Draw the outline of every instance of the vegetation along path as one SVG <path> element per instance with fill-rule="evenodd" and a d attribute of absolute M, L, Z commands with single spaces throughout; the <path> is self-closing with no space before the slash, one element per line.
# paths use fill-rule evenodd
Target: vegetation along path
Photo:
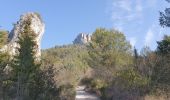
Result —
<path fill-rule="evenodd" d="M 85 86 L 78 86 L 76 89 L 76 100 L 100 100 L 98 96 L 94 94 L 87 92 L 83 89 L 85 89 Z"/>

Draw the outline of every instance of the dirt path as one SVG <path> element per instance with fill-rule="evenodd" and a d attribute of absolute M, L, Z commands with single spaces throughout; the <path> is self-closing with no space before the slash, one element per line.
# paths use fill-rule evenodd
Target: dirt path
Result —
<path fill-rule="evenodd" d="M 94 94 L 89 93 L 85 91 L 84 90 L 85 86 L 78 86 L 76 89 L 76 100 L 100 100 L 98 96 Z"/>

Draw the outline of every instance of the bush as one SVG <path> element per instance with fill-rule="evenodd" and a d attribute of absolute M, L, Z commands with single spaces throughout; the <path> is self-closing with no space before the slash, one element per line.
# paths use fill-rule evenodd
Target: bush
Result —
<path fill-rule="evenodd" d="M 59 97 L 59 100 L 75 100 L 75 94 L 76 96 L 75 87 L 73 85 L 67 84 L 68 85 L 63 85 L 59 87 L 59 95 L 58 93 Z"/>
<path fill-rule="evenodd" d="M 131 68 L 128 69 L 119 71 L 113 78 L 113 82 L 109 84 L 105 85 L 101 84 L 103 82 L 97 81 L 95 82 L 99 83 L 101 83 L 94 86 L 99 87 L 100 87 L 100 91 L 102 100 L 139 100 L 139 98 L 140 98 L 144 95 L 146 94 L 144 93 L 148 92 L 148 89 L 149 79 L 146 78 L 142 76 L 135 70 Z"/>
<path fill-rule="evenodd" d="M 102 89 L 100 88 L 106 87 L 106 83 L 102 80 L 98 79 L 94 79 L 91 83 L 91 87 L 95 89 Z"/>
<path fill-rule="evenodd" d="M 88 78 L 87 77 L 83 78 L 80 82 L 80 84 L 85 85 L 88 87 L 90 87 L 91 83 L 93 79 L 92 78 Z"/>

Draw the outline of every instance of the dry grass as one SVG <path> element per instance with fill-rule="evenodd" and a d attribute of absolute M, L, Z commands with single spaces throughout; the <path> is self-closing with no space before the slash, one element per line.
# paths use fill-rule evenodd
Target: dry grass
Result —
<path fill-rule="evenodd" d="M 148 95 L 144 97 L 144 100 L 170 100 L 170 97 L 168 97 L 165 95 L 158 96 L 152 95 Z"/>

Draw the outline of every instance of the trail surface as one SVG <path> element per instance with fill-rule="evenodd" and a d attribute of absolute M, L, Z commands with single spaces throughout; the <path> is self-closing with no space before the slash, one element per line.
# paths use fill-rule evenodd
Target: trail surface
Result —
<path fill-rule="evenodd" d="M 85 89 L 85 86 L 78 86 L 76 89 L 76 100 L 100 100 L 98 96 L 94 94 L 86 92 L 84 89 Z"/>

